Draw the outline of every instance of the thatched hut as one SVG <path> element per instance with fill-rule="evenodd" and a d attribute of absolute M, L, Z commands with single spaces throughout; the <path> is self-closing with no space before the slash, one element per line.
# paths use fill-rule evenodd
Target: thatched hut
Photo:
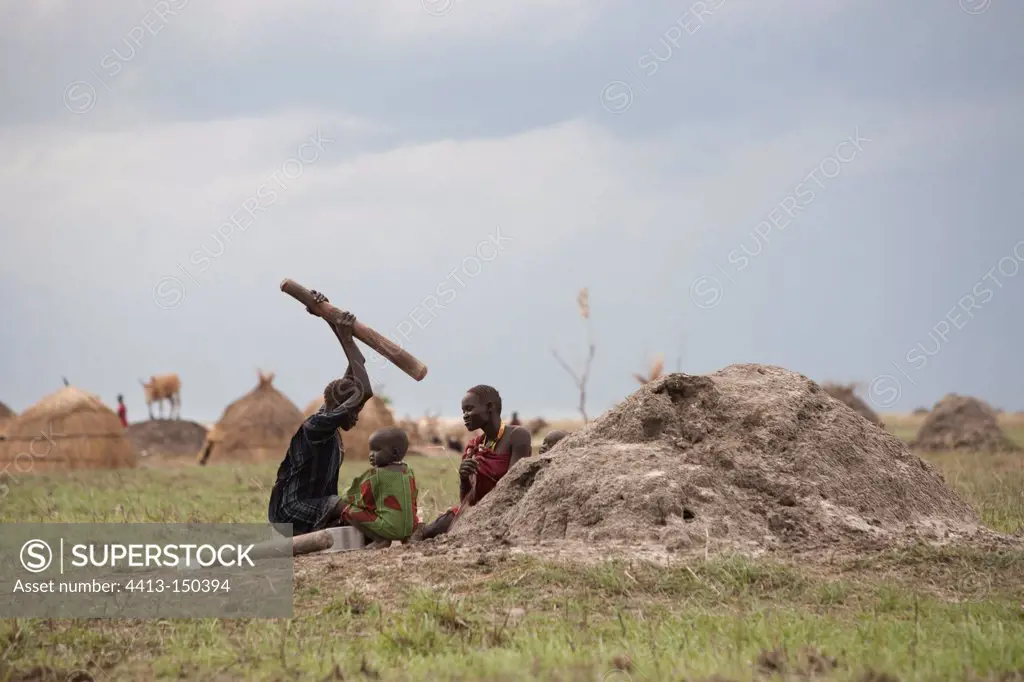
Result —
<path fill-rule="evenodd" d="M 1 441 L 5 433 L 5 427 L 16 415 L 7 405 L 0 401 L 0 439 Z"/>
<path fill-rule="evenodd" d="M 200 454 L 202 461 L 223 462 L 258 462 L 282 460 L 293 436 L 304 419 L 298 407 L 271 384 L 275 375 L 259 372 L 259 382 L 255 388 L 237 400 L 228 405 L 220 419 L 208 434 Z"/>
<path fill-rule="evenodd" d="M 373 396 L 360 411 L 356 425 L 353 429 L 341 432 L 346 462 L 364 463 L 368 461 L 369 453 L 368 441 L 373 432 L 381 428 L 396 426 L 396 422 L 388 405 L 379 396 Z M 322 396 L 308 403 L 305 413 L 305 417 L 312 415 L 325 403 Z"/>
<path fill-rule="evenodd" d="M 116 414 L 97 397 L 72 386 L 67 386 L 47 396 L 21 414 L 5 422 L 4 429 L 6 438 L 0 442 L 0 463 L 13 465 L 8 471 L 13 474 L 89 469 L 131 468 L 137 465 L 136 454 Z"/>

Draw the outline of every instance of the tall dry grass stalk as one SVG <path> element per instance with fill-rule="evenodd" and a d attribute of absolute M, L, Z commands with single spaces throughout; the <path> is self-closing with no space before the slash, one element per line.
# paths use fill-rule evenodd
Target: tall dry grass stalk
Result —
<path fill-rule="evenodd" d="M 589 296 L 588 288 L 584 287 L 579 293 L 577 299 L 578 307 L 580 316 L 585 320 L 589 320 L 590 315 Z"/>
<path fill-rule="evenodd" d="M 573 370 L 571 366 L 563 360 L 556 350 L 552 349 L 552 353 L 556 360 L 572 378 L 579 391 L 579 400 L 578 409 L 582 416 L 585 425 L 589 420 L 586 410 L 586 385 L 589 377 L 593 359 L 596 351 L 590 319 L 589 289 L 585 286 L 578 294 L 577 301 L 579 314 L 586 324 L 588 340 L 588 352 L 583 371 L 579 373 Z"/>

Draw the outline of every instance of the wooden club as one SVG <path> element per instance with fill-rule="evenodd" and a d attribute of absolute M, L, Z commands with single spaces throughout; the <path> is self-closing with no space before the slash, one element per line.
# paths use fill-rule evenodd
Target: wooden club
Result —
<path fill-rule="evenodd" d="M 414 356 L 371 328 L 361 322 L 357 318 L 353 326 L 353 336 L 389 360 L 396 366 L 416 381 L 421 381 L 427 374 L 428 368 Z M 280 286 L 281 290 L 296 299 L 323 319 L 335 324 L 339 322 L 344 311 L 327 302 L 316 303 L 310 290 L 290 279 L 284 279 Z"/>

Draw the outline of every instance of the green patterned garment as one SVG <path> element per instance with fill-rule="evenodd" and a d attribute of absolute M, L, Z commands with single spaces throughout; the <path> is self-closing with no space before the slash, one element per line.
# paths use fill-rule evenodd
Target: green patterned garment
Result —
<path fill-rule="evenodd" d="M 417 524 L 417 493 L 414 473 L 405 463 L 401 463 L 400 468 L 372 468 L 354 480 L 342 498 L 346 504 L 342 517 L 344 521 L 354 522 L 359 526 L 386 540 L 407 540 L 412 534 Z"/>

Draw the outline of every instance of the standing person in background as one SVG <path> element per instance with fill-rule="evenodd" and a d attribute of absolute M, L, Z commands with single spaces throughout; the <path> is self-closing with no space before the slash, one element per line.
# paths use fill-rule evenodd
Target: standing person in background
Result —
<path fill-rule="evenodd" d="M 123 395 L 119 394 L 117 397 L 118 406 L 117 410 L 117 414 L 121 423 L 122 427 L 128 427 L 127 415 L 126 407 L 123 401 Z"/>
<path fill-rule="evenodd" d="M 523 424 L 520 420 L 517 412 L 512 412 L 511 418 L 510 425 L 515 426 L 520 426 Z"/>

